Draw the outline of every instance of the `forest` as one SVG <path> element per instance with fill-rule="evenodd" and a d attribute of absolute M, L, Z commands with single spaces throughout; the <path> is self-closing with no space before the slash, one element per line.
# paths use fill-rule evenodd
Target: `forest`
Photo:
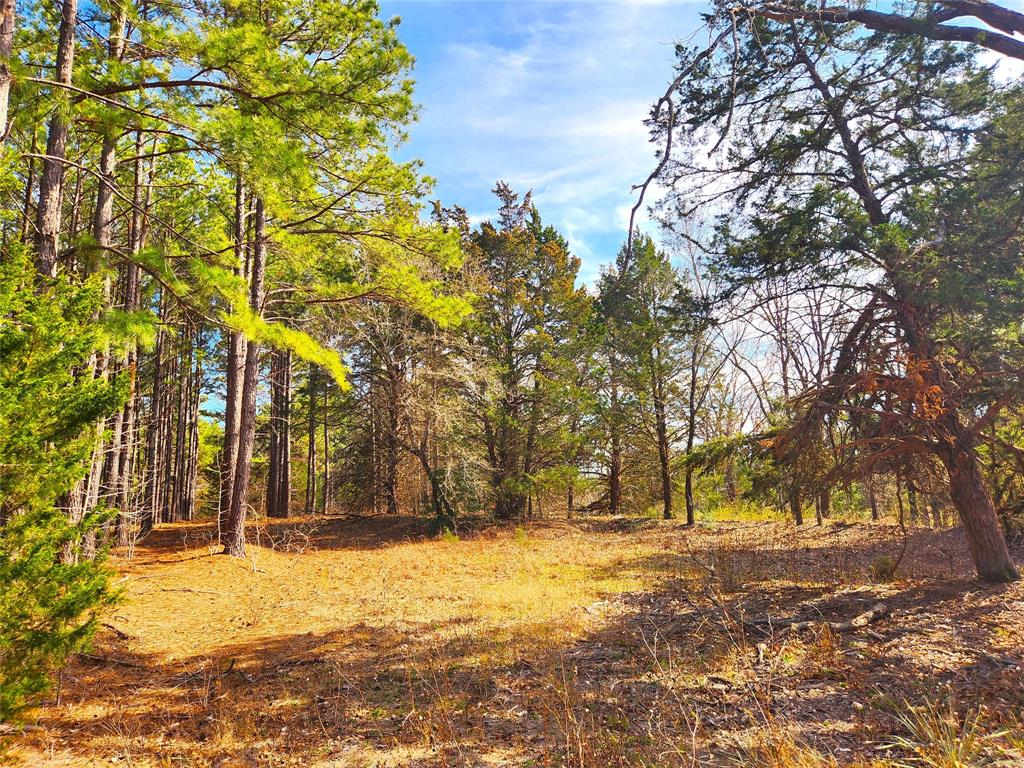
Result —
<path fill-rule="evenodd" d="M 1024 12 L 982 0 L 938 0 L 830 7 L 796 0 L 700 6 L 702 28 L 677 44 L 661 85 L 648 90 L 649 176 L 636 179 L 621 236 L 593 279 L 533 188 L 494 178 L 487 217 L 436 195 L 430 165 L 401 151 L 419 115 L 414 52 L 375 0 L 0 0 L 0 662 L 0 764 L 39 766 L 626 766 L 956 768 L 1024 765 L 1024 186 L 1024 84 L 1011 66 L 1024 60 Z"/>

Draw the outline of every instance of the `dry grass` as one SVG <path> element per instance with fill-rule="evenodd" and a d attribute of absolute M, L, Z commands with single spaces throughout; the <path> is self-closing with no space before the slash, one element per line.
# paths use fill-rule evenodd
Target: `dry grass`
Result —
<path fill-rule="evenodd" d="M 17 741 L 14 754 L 31 766 L 507 766 L 766 766 L 778 768 L 891 765 L 916 759 L 913 745 L 929 741 L 892 710 L 891 701 L 927 702 L 937 689 L 969 713 L 986 703 L 988 716 L 970 735 L 984 740 L 985 755 L 1010 754 L 1015 744 L 1013 714 L 1024 708 L 1024 591 L 1019 586 L 987 589 L 948 578 L 969 568 L 963 544 L 954 532 L 914 531 L 910 553 L 895 581 L 877 585 L 871 575 L 871 560 L 899 546 L 897 531 L 883 526 L 832 526 L 800 532 L 782 523 L 732 523 L 695 529 L 647 521 L 533 524 L 525 532 L 481 527 L 457 540 L 427 540 L 417 519 L 299 519 L 257 527 L 246 562 L 212 555 L 210 526 L 192 523 L 163 527 L 140 544 L 131 561 L 118 561 L 126 597 L 91 656 L 78 658 L 64 674 L 58 698 L 34 713 L 42 729 Z M 848 619 L 879 599 L 894 607 L 893 616 L 855 632 L 784 632 L 784 619 Z"/>

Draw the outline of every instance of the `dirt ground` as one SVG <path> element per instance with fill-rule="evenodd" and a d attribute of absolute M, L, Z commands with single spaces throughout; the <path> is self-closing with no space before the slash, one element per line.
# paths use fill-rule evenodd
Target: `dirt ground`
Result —
<path fill-rule="evenodd" d="M 973 582 L 963 537 L 955 530 L 913 529 L 896 580 L 876 583 L 871 562 L 902 549 L 902 533 L 892 525 L 832 523 L 798 530 L 788 523 L 725 523 L 695 528 L 647 520 L 540 522 L 518 530 L 479 526 L 455 540 L 428 540 L 424 522 L 410 518 L 301 518 L 254 527 L 246 561 L 213 554 L 213 529 L 202 523 L 166 525 L 114 560 L 125 599 L 106 620 L 94 649 L 72 661 L 50 701 L 31 714 L 36 728 L 13 741 L 13 759 L 29 766 L 317 766 L 760 766 L 895 765 L 959 739 L 976 742 L 977 758 L 1024 766 L 1019 718 L 1024 709 L 1024 584 L 994 587 Z M 861 626 L 843 626 L 881 602 L 885 609 Z"/>

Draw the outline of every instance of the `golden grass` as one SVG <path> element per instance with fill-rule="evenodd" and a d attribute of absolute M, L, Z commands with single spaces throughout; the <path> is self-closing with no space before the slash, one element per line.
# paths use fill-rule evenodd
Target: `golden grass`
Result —
<path fill-rule="evenodd" d="M 888 680 L 866 647 L 851 657 L 849 640 L 824 630 L 792 639 L 753 636 L 737 617 L 855 610 L 867 590 L 882 590 L 895 600 L 911 583 L 872 585 L 870 560 L 896 543 L 889 528 L 836 526 L 797 533 L 786 523 L 731 523 L 694 529 L 656 521 L 541 522 L 519 530 L 478 527 L 457 539 L 429 540 L 422 521 L 405 518 L 361 520 L 298 519 L 255 526 L 246 561 L 215 555 L 209 524 L 163 526 L 140 544 L 131 560 L 115 559 L 125 594 L 91 656 L 77 659 L 64 674 L 58 698 L 34 713 L 42 729 L 17 741 L 14 754 L 30 766 L 165 766 L 206 768 L 236 766 L 576 766 L 729 766 L 738 758 L 781 768 L 869 764 L 857 746 L 891 733 L 899 722 L 866 718 L 853 705 L 869 698 L 867 690 Z M 924 584 L 966 563 L 966 552 L 940 558 L 932 550 L 949 546 L 944 534 L 926 534 L 903 569 Z M 1020 629 L 994 620 L 999 654 L 1020 645 Z M 852 752 L 817 752 L 822 739 L 849 746 Z M 807 699 L 807 685 L 822 699 Z"/>

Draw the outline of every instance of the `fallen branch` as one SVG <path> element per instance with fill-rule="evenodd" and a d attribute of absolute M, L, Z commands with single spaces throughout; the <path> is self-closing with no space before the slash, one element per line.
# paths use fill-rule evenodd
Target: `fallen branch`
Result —
<path fill-rule="evenodd" d="M 107 629 L 120 639 L 123 640 L 127 640 L 131 637 L 126 633 L 109 623 L 102 623 L 101 626 Z"/>
<path fill-rule="evenodd" d="M 76 655 L 82 658 L 97 662 L 113 664 L 138 669 L 146 670 L 149 667 L 131 661 L 114 657 L 92 654 L 79 651 Z"/>
<path fill-rule="evenodd" d="M 859 614 L 850 620 L 842 622 L 815 620 L 802 620 L 792 619 L 788 620 L 770 619 L 760 620 L 755 623 L 761 625 L 782 626 L 784 632 L 800 632 L 820 626 L 826 626 L 833 631 L 842 632 L 865 627 L 890 613 L 889 607 L 882 603 L 878 603 L 866 611 Z"/>

